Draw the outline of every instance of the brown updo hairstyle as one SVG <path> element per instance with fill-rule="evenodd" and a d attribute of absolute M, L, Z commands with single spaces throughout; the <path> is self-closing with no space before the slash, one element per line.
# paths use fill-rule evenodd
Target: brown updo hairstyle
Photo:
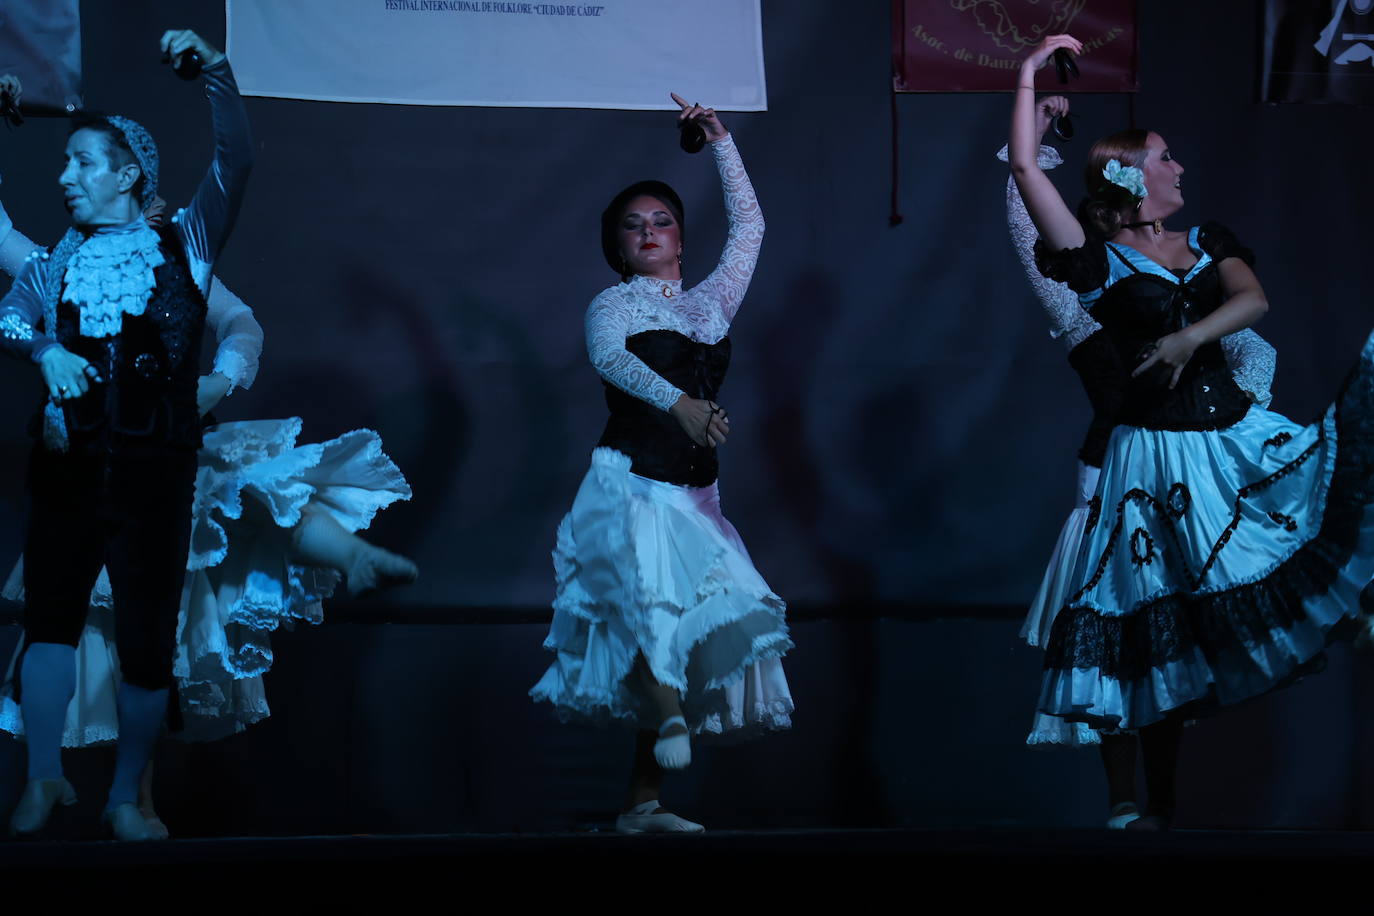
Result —
<path fill-rule="evenodd" d="M 1121 211 L 1135 208 L 1138 200 L 1128 191 L 1108 181 L 1103 174 L 1109 160 L 1116 159 L 1123 166 L 1142 167 L 1146 157 L 1148 131 L 1141 129 L 1130 129 L 1111 134 L 1096 141 L 1089 151 L 1084 176 L 1088 197 L 1079 207 L 1079 219 L 1084 226 L 1108 238 L 1120 230 L 1122 225 Z"/>

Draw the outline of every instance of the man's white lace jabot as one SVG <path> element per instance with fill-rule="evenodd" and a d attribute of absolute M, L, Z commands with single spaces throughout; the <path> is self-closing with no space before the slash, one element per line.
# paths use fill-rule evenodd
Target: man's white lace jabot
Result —
<path fill-rule="evenodd" d="M 123 315 L 142 316 L 155 283 L 154 269 L 165 263 L 157 233 L 145 224 L 128 231 L 97 233 L 85 241 L 70 258 L 64 276 L 64 300 L 80 309 L 80 335 L 89 338 L 109 337 L 121 332 Z"/>

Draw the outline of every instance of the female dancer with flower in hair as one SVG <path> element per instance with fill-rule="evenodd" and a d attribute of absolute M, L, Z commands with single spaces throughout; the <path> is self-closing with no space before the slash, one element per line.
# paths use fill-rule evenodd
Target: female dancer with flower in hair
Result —
<path fill-rule="evenodd" d="M 1068 360 L 1080 378 L 1094 414 L 1079 453 L 1076 502 L 1059 535 L 1041 584 L 1020 633 L 1030 646 L 1047 646 L 1054 618 L 1065 600 L 1106 448 L 1120 400 L 1122 375 L 1112 340 L 1066 285 L 1043 276 L 1037 266 L 1034 247 L 1039 237 L 1013 177 L 1008 179 L 1006 193 L 1007 222 L 1014 249 L 1050 325 L 1050 335 L 1068 348 Z M 1115 730 L 1103 734 L 1082 722 L 1074 722 L 1037 712 L 1026 744 L 1038 747 L 1099 747 L 1108 786 L 1110 813 L 1107 828 L 1122 829 L 1140 817 L 1136 802 L 1135 767 L 1138 745 L 1134 732 Z M 1237 384 L 1259 405 L 1267 408 L 1275 365 L 1275 349 L 1248 327 L 1224 337 L 1219 341 Z M 1042 98 L 1036 108 L 1036 137 L 1043 137 L 1054 117 L 1068 115 L 1069 100 L 1061 95 Z M 1043 171 L 1063 164 L 1058 149 L 1041 143 L 1036 162 Z M 1003 147 L 997 158 L 1008 162 L 1007 147 Z"/>
<path fill-rule="evenodd" d="M 715 401 L 731 355 L 728 331 L 754 271 L 764 229 L 762 213 L 731 136 L 713 111 L 672 96 L 682 109 L 678 120 L 698 124 L 710 143 L 724 187 L 730 235 L 718 266 L 702 284 L 684 291 L 680 269 L 685 231 L 681 199 L 662 182 L 641 181 L 616 194 L 602 216 L 602 253 L 622 281 L 595 297 L 585 317 L 589 355 L 604 384 L 611 415 L 571 511 L 560 524 L 554 555 L 557 593 L 547 647 L 557 655 L 531 694 L 554 705 L 560 717 L 627 721 L 640 726 L 627 805 L 616 823 L 621 832 L 697 832 L 704 828 L 663 810 L 658 801 L 664 770 L 685 768 L 691 760 L 690 734 L 789 727 L 792 701 L 779 659 L 790 647 L 783 605 L 754 568 L 742 542 L 719 508 L 716 449 L 730 432 L 729 416 Z"/>
<path fill-rule="evenodd" d="M 1227 367 L 1220 339 L 1255 322 L 1268 306 L 1251 266 L 1253 257 L 1228 230 L 1212 222 L 1185 232 L 1165 231 L 1163 222 L 1182 206 L 1181 168 L 1158 133 L 1128 130 L 1099 140 L 1090 151 L 1085 177 L 1089 196 L 1074 216 L 1038 164 L 1034 76 L 1056 50 L 1077 54 L 1083 46 L 1069 35 L 1043 40 L 1021 66 L 1009 148 L 1013 176 L 1041 238 L 1036 250 L 1042 273 L 1068 284 L 1107 334 L 1121 366 L 1119 404 L 1064 605 L 1054 620 L 1047 648 L 1040 711 L 1101 728 L 1139 729 L 1149 797 L 1144 826 L 1167 826 L 1172 816 L 1180 727 L 1185 718 L 1280 687 L 1313 668 L 1327 642 L 1355 631 L 1359 591 L 1374 575 L 1374 336 L 1366 343 L 1338 398 L 1320 422 L 1302 427 L 1251 402 Z"/>

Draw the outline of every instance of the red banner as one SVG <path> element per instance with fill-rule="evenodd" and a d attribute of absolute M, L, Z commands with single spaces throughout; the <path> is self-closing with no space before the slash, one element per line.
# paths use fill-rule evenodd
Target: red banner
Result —
<path fill-rule="evenodd" d="M 1136 92 L 1136 0 L 892 0 L 893 90 L 903 92 L 1013 91 L 1018 67 L 1035 45 L 1046 35 L 1070 33 L 1085 43 L 1084 52 L 1077 62 L 1082 76 L 1063 86 L 1051 78 L 1041 78 L 1041 88 L 1050 91 L 1095 92 Z"/>

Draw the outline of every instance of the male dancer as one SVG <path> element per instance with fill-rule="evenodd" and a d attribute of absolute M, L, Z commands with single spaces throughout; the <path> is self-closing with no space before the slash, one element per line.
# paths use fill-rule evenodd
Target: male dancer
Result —
<path fill-rule="evenodd" d="M 41 431 L 29 462 L 30 517 L 25 546 L 26 648 L 19 679 L 28 751 L 28 782 L 10 823 L 12 834 L 23 836 L 41 831 L 56 804 L 72 804 L 76 797 L 61 773 L 60 742 L 65 712 L 74 692 L 74 657 L 95 579 L 104 564 L 111 580 L 122 675 L 118 698 L 120 736 L 105 817 L 116 839 L 141 840 L 152 837 L 136 806 L 139 780 L 162 728 L 171 686 L 178 609 L 187 556 L 200 421 L 197 405 L 198 361 L 212 267 L 232 227 L 252 163 L 252 145 L 244 107 L 225 56 L 191 31 L 167 31 L 159 45 L 177 63 L 190 52 L 200 57 L 215 135 L 215 158 L 190 204 L 165 230 L 152 229 L 141 212 L 157 193 L 158 150 L 147 130 L 125 117 L 84 118 L 73 127 L 59 180 L 73 225 L 54 249 L 31 257 L 0 305 L 0 350 L 38 363 L 49 400 L 37 421 Z"/>

